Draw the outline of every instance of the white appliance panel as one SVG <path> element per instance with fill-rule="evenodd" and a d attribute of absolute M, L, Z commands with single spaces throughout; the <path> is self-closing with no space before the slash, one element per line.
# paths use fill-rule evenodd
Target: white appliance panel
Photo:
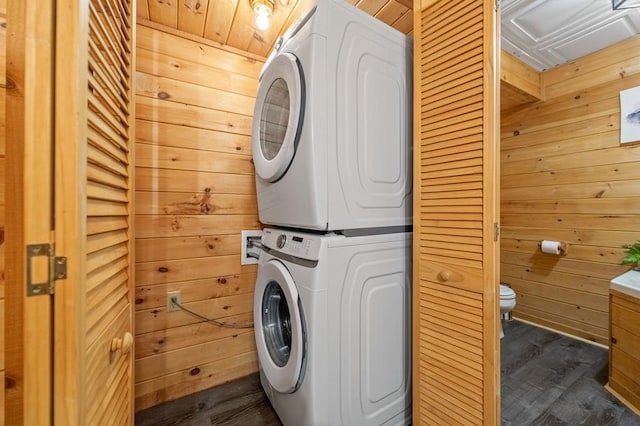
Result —
<path fill-rule="evenodd" d="M 289 167 L 283 175 L 276 178 L 277 173 L 257 174 L 256 183 L 260 221 L 266 224 L 316 230 L 343 230 L 412 225 L 412 134 L 411 101 L 412 46 L 410 38 L 345 2 L 337 0 L 319 0 L 314 13 L 266 62 L 265 71 L 281 55 L 292 54 L 298 59 L 304 80 L 305 96 L 304 117 L 295 153 Z M 258 98 L 255 111 L 263 110 Z M 254 146 L 258 145 L 255 139 L 259 135 L 254 131 Z"/>
<path fill-rule="evenodd" d="M 339 397 L 341 401 L 349 401 L 342 404 L 342 418 L 345 424 L 365 420 L 362 424 L 377 425 L 389 420 L 388 413 L 401 413 L 406 407 L 411 394 L 410 360 L 411 343 L 410 274 L 409 249 L 381 245 L 348 255 L 347 251 L 342 250 L 342 258 L 346 260 L 346 273 L 341 274 L 343 291 L 340 301 L 341 344 L 340 367 L 341 383 Z"/>
<path fill-rule="evenodd" d="M 280 392 L 274 387 L 265 371 L 265 351 L 259 353 L 262 384 L 274 408 L 285 425 L 342 425 L 349 426 L 390 424 L 407 425 L 411 422 L 411 233 L 388 234 L 350 237 L 331 233 L 322 235 L 285 230 L 264 229 L 263 242 L 271 248 L 261 254 L 258 272 L 274 261 L 281 262 L 289 273 L 297 289 L 306 330 L 305 337 L 306 349 L 304 373 L 299 388 L 292 392 Z M 301 248 L 296 245 L 288 245 L 287 241 L 311 248 L 318 247 L 316 254 L 303 259 L 294 256 Z M 257 345 L 262 344 L 256 332 Z"/>

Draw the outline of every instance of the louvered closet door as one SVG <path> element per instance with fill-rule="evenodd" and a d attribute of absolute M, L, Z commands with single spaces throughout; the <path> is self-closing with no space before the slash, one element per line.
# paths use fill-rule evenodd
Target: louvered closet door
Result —
<path fill-rule="evenodd" d="M 499 423 L 498 282 L 496 267 L 499 263 L 494 231 L 497 214 L 499 184 L 496 155 L 498 151 L 497 125 L 496 40 L 497 17 L 493 1 L 469 0 L 458 2 L 439 0 L 423 0 L 414 6 L 415 63 L 414 154 L 415 158 L 414 245 L 414 423 L 421 425 L 491 425 Z"/>
<path fill-rule="evenodd" d="M 133 424 L 133 408 L 132 243 L 132 201 L 133 95 L 132 91 L 134 20 L 133 2 L 128 0 L 57 0 L 56 64 L 56 240 L 59 252 L 69 257 L 69 278 L 56 296 L 55 310 L 54 403 L 55 423 L 62 425 L 108 425 Z"/>

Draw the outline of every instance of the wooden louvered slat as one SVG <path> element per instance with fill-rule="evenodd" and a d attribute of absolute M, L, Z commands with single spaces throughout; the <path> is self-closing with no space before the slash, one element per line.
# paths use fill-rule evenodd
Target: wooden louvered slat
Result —
<path fill-rule="evenodd" d="M 110 329 L 110 326 L 118 312 L 122 309 L 126 309 L 128 305 L 127 295 L 129 291 L 126 284 L 118 287 L 108 295 L 106 299 L 101 300 L 99 304 L 87 313 L 86 330 L 86 342 L 90 346 L 102 332 Z M 103 284 L 110 282 L 106 280 Z"/>
<path fill-rule="evenodd" d="M 129 161 L 127 156 L 127 152 L 122 150 L 119 146 L 111 142 L 106 139 L 99 133 L 90 127 L 87 131 L 87 135 L 89 144 L 99 149 L 105 153 L 108 154 L 114 158 L 120 163 L 125 166 L 129 164 Z M 127 170 L 127 177 L 129 172 Z"/>
<path fill-rule="evenodd" d="M 113 202 L 104 200 L 88 199 L 87 208 L 87 216 L 116 216 L 120 215 L 123 216 L 127 216 L 129 212 L 126 204 L 118 202 Z"/>
<path fill-rule="evenodd" d="M 127 178 L 118 174 L 112 173 L 106 169 L 101 167 L 97 164 L 89 163 L 87 167 L 87 176 L 89 180 L 90 180 L 119 188 L 126 189 L 128 188 Z"/>
<path fill-rule="evenodd" d="M 435 0 L 416 12 L 416 33 L 421 35 L 414 45 L 416 62 L 415 85 L 418 90 L 415 109 L 414 168 L 416 189 L 414 203 L 414 277 L 418 279 L 414 291 L 414 342 L 416 371 L 414 377 L 414 422 L 420 424 L 494 424 L 498 414 L 496 398 L 498 382 L 494 368 L 497 357 L 497 281 L 493 252 L 497 253 L 497 244 L 490 244 L 490 219 L 494 219 L 497 205 L 491 185 L 495 185 L 495 169 L 488 159 L 493 148 L 494 120 L 488 113 L 493 108 L 490 99 L 495 99 L 495 63 L 491 65 L 494 39 L 485 37 L 496 21 L 491 4 L 482 0 L 454 3 Z M 493 254 L 487 257 L 489 248 Z"/>
<path fill-rule="evenodd" d="M 89 107 L 97 116 L 101 118 L 102 122 L 114 132 L 122 137 L 126 138 L 128 133 L 126 126 L 122 124 L 118 117 L 113 115 L 109 110 L 107 104 L 104 103 L 90 92 L 88 95 L 88 101 Z"/>
<path fill-rule="evenodd" d="M 115 425 L 120 419 L 128 417 L 131 413 L 126 411 L 126 399 L 129 391 L 127 388 L 128 378 L 124 372 L 117 381 L 109 382 L 110 388 L 114 390 L 107 395 L 111 404 L 101 407 L 100 414 L 102 415 L 96 419 L 97 424 L 104 424 Z"/>
<path fill-rule="evenodd" d="M 106 378 L 102 392 L 98 391 L 92 399 L 92 404 L 87 407 L 89 424 L 99 424 L 110 425 L 115 423 L 108 423 L 105 418 L 114 414 L 115 408 L 123 398 L 118 396 L 120 392 L 125 392 L 128 386 L 126 384 L 128 380 L 127 375 L 128 366 L 126 362 L 118 359 L 114 362 L 109 374 Z M 119 413 L 121 416 L 125 413 Z"/>
<path fill-rule="evenodd" d="M 113 157 L 101 149 L 96 147 L 93 143 L 89 142 L 87 149 L 88 160 L 93 164 L 119 176 L 127 177 L 129 172 L 126 164 L 124 164 L 118 159 Z"/>
<path fill-rule="evenodd" d="M 89 236 L 96 235 L 102 233 L 116 230 L 127 229 L 128 225 L 126 218 L 116 217 L 88 217 L 87 220 L 87 235 Z"/>
<path fill-rule="evenodd" d="M 114 29 L 110 20 L 105 18 L 105 16 L 100 14 L 96 9 L 93 2 L 89 2 L 90 18 L 89 24 L 92 36 L 96 38 L 97 44 L 106 54 L 110 61 L 110 66 L 116 69 L 124 80 L 129 77 L 129 73 L 128 68 L 130 64 L 130 60 L 126 56 L 120 54 L 121 50 L 118 45 L 117 41 L 114 37 Z M 100 5 L 101 11 L 104 14 L 104 9 Z"/>
<path fill-rule="evenodd" d="M 118 86 L 117 78 L 110 68 L 105 68 L 98 62 L 98 58 L 89 57 L 88 62 L 90 71 L 112 99 L 118 103 L 121 110 L 126 112 L 127 110 L 128 95 Z"/>
<path fill-rule="evenodd" d="M 119 189 L 93 182 L 89 181 L 87 185 L 87 194 L 89 198 L 102 200 L 115 202 L 126 203 L 127 201 L 127 193 L 125 190 Z"/>
<path fill-rule="evenodd" d="M 128 248 L 126 244 L 121 244 L 117 246 L 109 246 L 102 250 L 95 253 L 92 253 L 87 256 L 87 270 L 89 273 L 93 271 L 106 263 L 112 262 L 123 256 L 127 255 L 129 252 Z"/>
<path fill-rule="evenodd" d="M 88 61 L 89 67 L 95 70 L 101 69 L 109 77 L 119 96 L 123 98 L 127 103 L 129 100 L 128 87 L 123 87 L 122 81 L 112 67 L 110 66 L 110 62 L 106 60 L 100 48 L 99 48 L 91 37 L 88 41 L 90 47 L 89 52 L 90 57 Z"/>
<path fill-rule="evenodd" d="M 94 311 L 103 303 L 108 299 L 109 295 L 117 291 L 123 287 L 126 287 L 127 275 L 125 270 L 121 270 L 118 274 L 111 277 L 105 284 L 95 288 L 95 289 L 87 294 L 87 311 Z"/>
<path fill-rule="evenodd" d="M 128 127 L 128 119 L 121 109 L 117 104 L 114 95 L 111 91 L 107 91 L 102 85 L 99 80 L 99 76 L 93 74 L 89 74 L 89 84 L 95 95 L 101 102 L 105 103 L 107 107 L 111 113 L 117 116 L 117 117 L 123 125 Z"/>
<path fill-rule="evenodd" d="M 424 389 L 424 393 L 426 397 L 433 401 L 433 403 L 444 408 L 444 411 L 448 414 L 445 418 L 449 421 L 454 420 L 456 424 L 465 425 L 482 425 L 481 419 L 482 413 L 468 413 L 460 404 L 458 399 L 454 396 L 449 396 L 435 385 Z"/>
<path fill-rule="evenodd" d="M 69 268 L 69 285 L 56 299 L 56 315 L 61 318 L 55 343 L 67 348 L 68 358 L 56 361 L 56 370 L 63 372 L 54 414 L 58 424 L 133 424 L 133 356 L 112 346 L 112 340 L 133 332 L 131 303 L 134 277 L 132 235 L 133 161 L 131 137 L 134 133 L 132 94 L 133 56 L 132 0 L 91 0 L 82 4 L 72 0 L 57 0 L 56 52 L 74 52 L 57 61 L 56 90 L 66 95 L 56 98 L 56 134 L 60 141 L 59 174 L 81 186 L 72 194 L 65 193 L 63 214 L 56 214 L 56 229 L 65 230 L 55 237 L 74 259 Z"/>
<path fill-rule="evenodd" d="M 87 395 L 92 395 L 104 389 L 104 384 L 107 380 L 112 366 L 101 363 L 101 358 L 104 358 L 105 354 L 104 349 L 102 345 L 111 343 L 107 335 L 102 335 L 99 340 L 88 348 L 86 358 L 87 374 L 86 378 L 88 383 L 87 390 Z M 129 321 L 125 312 L 121 312 L 113 324 L 113 328 L 120 333 L 127 330 L 127 325 Z"/>
<path fill-rule="evenodd" d="M 106 138 L 115 143 L 122 149 L 128 151 L 127 146 L 127 134 L 122 134 L 116 133 L 116 131 L 98 115 L 94 111 L 90 109 L 87 112 L 88 121 L 89 125 L 105 136 Z"/>
<path fill-rule="evenodd" d="M 118 378 L 121 380 L 127 369 L 126 363 L 116 361 L 115 365 L 109 368 L 95 369 L 89 372 L 93 373 L 97 371 L 98 375 L 90 374 L 91 380 L 96 380 L 99 385 L 97 388 L 90 389 L 87 396 L 90 401 L 92 401 L 92 406 L 88 408 L 89 416 L 100 416 L 106 413 L 113 413 L 113 411 L 108 410 L 107 407 L 101 406 L 103 404 L 112 401 L 108 399 L 105 399 L 104 390 L 107 384 L 114 385 L 114 378 Z M 87 423 L 90 424 L 100 424 L 111 425 L 115 423 Z M 90 420 L 93 422 L 99 421 L 93 418 Z M 89 383 L 97 383 L 93 381 Z"/>
<path fill-rule="evenodd" d="M 118 188 L 128 189 L 128 183 L 127 176 L 123 176 L 118 173 L 114 173 L 107 169 L 108 165 L 104 167 L 100 164 L 89 162 L 87 166 L 87 177 L 89 180 Z"/>
<path fill-rule="evenodd" d="M 93 37 L 89 39 L 89 44 L 90 48 L 89 53 L 96 58 L 95 63 L 108 72 L 116 84 L 117 87 L 122 87 L 126 90 L 129 83 L 125 83 L 129 76 L 125 66 L 114 57 L 114 53 L 109 48 L 109 46 L 105 46 L 105 42 L 102 36 L 99 32 L 93 32 Z M 94 26 L 93 20 L 89 20 L 89 25 Z M 122 91 L 121 96 L 127 92 Z"/>
<path fill-rule="evenodd" d="M 125 53 L 129 53 L 129 47 L 127 41 L 131 38 L 127 30 L 130 25 L 128 14 L 124 11 L 118 5 L 119 1 L 110 0 L 106 0 L 105 4 L 109 10 L 109 14 L 107 16 L 111 17 L 111 19 L 118 30 L 118 34 L 115 38 L 120 40 L 122 48 L 125 49 Z"/>
<path fill-rule="evenodd" d="M 440 374 L 435 374 L 431 371 L 427 369 L 426 374 L 436 387 L 442 391 L 443 395 L 445 395 L 449 398 L 453 397 L 457 399 L 459 398 L 463 407 L 467 407 L 464 410 L 477 417 L 482 411 L 482 398 L 478 396 L 474 393 L 470 393 L 471 396 L 458 392 L 459 383 L 452 383 L 445 379 Z M 477 397 L 473 398 L 474 394 Z"/>
<path fill-rule="evenodd" d="M 119 272 L 127 267 L 127 261 L 126 257 L 122 257 L 117 261 L 107 265 L 102 265 L 102 267 L 95 270 L 91 273 L 87 275 L 87 293 L 91 292 L 94 288 L 98 286 L 107 281 L 111 277 L 117 275 Z"/>
<path fill-rule="evenodd" d="M 119 244 L 127 241 L 128 235 L 125 229 L 119 229 L 108 232 L 103 232 L 98 234 L 92 235 L 90 234 L 87 239 L 87 252 L 92 253 L 103 249 L 109 247 L 115 246 Z"/>

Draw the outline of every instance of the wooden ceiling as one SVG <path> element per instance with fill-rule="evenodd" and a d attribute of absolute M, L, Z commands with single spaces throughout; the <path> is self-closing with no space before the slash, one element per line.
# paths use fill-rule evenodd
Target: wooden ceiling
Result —
<path fill-rule="evenodd" d="M 255 25 L 255 19 L 249 0 L 137 0 L 137 16 L 139 21 L 145 20 L 172 28 L 222 44 L 264 57 L 269 54 L 277 38 L 302 14 L 310 9 L 311 0 L 277 0 L 270 21 L 270 27 L 264 31 L 258 30 Z M 412 33 L 412 0 L 347 0 L 357 7 L 404 33 Z"/>

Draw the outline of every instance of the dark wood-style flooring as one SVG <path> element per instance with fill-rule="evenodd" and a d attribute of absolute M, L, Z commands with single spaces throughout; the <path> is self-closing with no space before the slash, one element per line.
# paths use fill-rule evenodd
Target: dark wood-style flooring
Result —
<path fill-rule="evenodd" d="M 603 387 L 607 383 L 608 367 L 608 351 L 603 348 L 518 321 L 503 322 L 505 337 L 501 343 L 502 407 L 502 422 L 503 426 L 538 425 L 601 425 L 640 426 L 640 418 L 620 402 Z"/>
<path fill-rule="evenodd" d="M 607 378 L 608 353 L 605 349 L 518 321 L 504 322 L 505 338 L 501 341 L 502 375 L 502 425 L 507 426 L 520 426 L 531 425 L 640 426 L 640 419 L 603 388 Z M 215 425 L 238 426 L 269 426 L 281 424 L 261 388 L 257 374 L 252 376 L 145 410 L 136 415 L 136 426 L 182 425 L 193 426 Z"/>

